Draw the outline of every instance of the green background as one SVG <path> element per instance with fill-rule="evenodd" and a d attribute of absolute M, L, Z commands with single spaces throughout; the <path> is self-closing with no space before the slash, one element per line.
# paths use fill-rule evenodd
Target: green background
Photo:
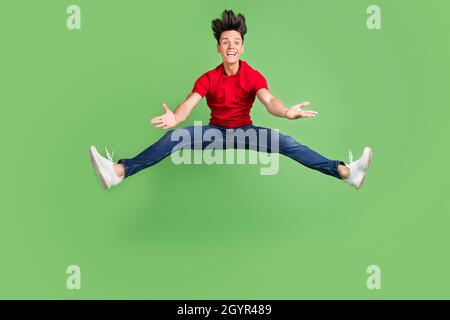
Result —
<path fill-rule="evenodd" d="M 448 15 L 450 5 L 444 1 L 349 1 L 241 1 L 10 1 L 0 3 L 1 61 L 0 82 L 2 172 L 1 179 L 0 252 L 0 298 L 81 299 L 103 298 L 122 299 L 338 299 L 450 298 L 448 163 L 449 72 Z M 251 114 L 256 125 L 276 128 L 330 158 L 347 161 L 348 149 L 358 158 L 364 146 L 369 145 L 374 149 L 374 161 L 363 188 L 358 191 L 338 180 L 302 166 L 288 158 L 281 157 L 279 174 L 261 177 L 258 165 L 174 165 L 168 158 L 108 191 L 102 188 L 89 162 L 88 147 L 116 149 L 115 159 L 134 156 L 164 134 L 150 125 L 147 120 L 162 113 L 162 101 L 173 109 L 188 95 L 197 77 L 221 63 L 209 23 L 226 8 L 245 14 L 248 27 L 243 58 L 266 77 L 271 92 L 288 106 L 307 100 L 320 115 L 312 119 L 288 120 L 272 117 L 257 100 Z M 81 268 L 82 290 L 66 289 L 66 268 L 73 263 Z M 366 29 L 367 10 L 370 3 L 381 6 L 382 30 Z M 373 263 L 381 268 L 381 290 L 366 289 L 366 268 Z M 67 8 L 72 3 L 81 7 L 81 30 L 66 29 Z M 194 120 L 209 121 L 209 110 L 204 99 L 181 126 L 193 124 Z"/>

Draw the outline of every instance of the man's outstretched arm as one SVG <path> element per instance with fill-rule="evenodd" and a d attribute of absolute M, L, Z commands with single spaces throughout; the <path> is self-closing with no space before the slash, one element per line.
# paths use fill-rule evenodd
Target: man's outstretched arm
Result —
<path fill-rule="evenodd" d="M 309 102 L 304 102 L 293 106 L 288 108 L 278 99 L 271 94 L 269 90 L 263 88 L 257 91 L 257 97 L 266 108 L 268 112 L 275 116 L 283 118 L 291 119 L 304 118 L 314 117 L 318 114 L 316 111 L 308 110 L 303 110 L 302 108 L 309 105 Z"/>
<path fill-rule="evenodd" d="M 202 97 L 201 95 L 195 92 L 191 92 L 188 96 L 187 99 L 176 108 L 175 112 L 173 112 L 169 109 L 165 103 L 163 103 L 163 109 L 166 111 L 163 115 L 155 117 L 150 120 L 150 123 L 158 125 L 154 126 L 157 128 L 168 129 L 173 127 L 186 120 L 196 105 L 201 101 Z"/>

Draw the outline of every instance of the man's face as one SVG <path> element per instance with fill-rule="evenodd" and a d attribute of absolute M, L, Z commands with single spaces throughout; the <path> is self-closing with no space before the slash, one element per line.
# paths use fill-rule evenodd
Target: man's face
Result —
<path fill-rule="evenodd" d="M 239 62 L 241 56 L 244 51 L 244 47 L 241 35 L 240 33 L 234 30 L 231 30 L 222 32 L 219 43 L 217 46 L 217 51 L 221 54 L 223 63 L 232 63 Z"/>

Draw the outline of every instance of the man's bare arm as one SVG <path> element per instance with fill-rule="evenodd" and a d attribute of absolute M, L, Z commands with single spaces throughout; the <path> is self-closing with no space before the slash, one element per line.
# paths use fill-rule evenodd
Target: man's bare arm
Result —
<path fill-rule="evenodd" d="M 187 99 L 181 104 L 176 108 L 175 112 L 174 112 L 177 123 L 177 125 L 187 119 L 194 108 L 197 104 L 201 101 L 202 97 L 201 95 L 195 92 L 191 92 L 187 97 Z"/>
<path fill-rule="evenodd" d="M 269 90 L 263 88 L 257 91 L 257 97 L 266 108 L 268 112 L 275 116 L 283 118 L 292 119 L 302 118 L 307 117 L 315 117 L 318 113 L 314 111 L 310 110 L 303 110 L 302 108 L 310 104 L 309 102 L 305 102 L 295 105 L 291 107 L 287 107 L 278 99 L 271 94 Z"/>
<path fill-rule="evenodd" d="M 288 110 L 288 108 L 278 99 L 271 94 L 269 90 L 263 88 L 259 90 L 258 89 L 257 96 L 258 98 L 268 111 L 270 113 L 275 116 L 279 117 L 286 118 L 286 114 Z"/>
<path fill-rule="evenodd" d="M 157 124 L 155 128 L 160 128 L 167 129 L 171 128 L 179 124 L 187 119 L 194 108 L 201 100 L 202 96 L 196 92 L 192 92 L 188 95 L 187 99 L 176 108 L 175 112 L 173 112 L 169 109 L 165 103 L 163 103 L 163 107 L 165 111 L 163 115 L 153 118 L 149 121 L 153 124 Z"/>

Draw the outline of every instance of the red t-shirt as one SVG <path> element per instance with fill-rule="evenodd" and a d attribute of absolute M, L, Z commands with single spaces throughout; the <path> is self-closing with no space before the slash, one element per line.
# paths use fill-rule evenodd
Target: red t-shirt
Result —
<path fill-rule="evenodd" d="M 237 74 L 230 76 L 226 75 L 222 64 L 200 76 L 195 83 L 192 92 L 196 92 L 203 97 L 206 96 L 207 104 L 211 110 L 211 117 L 209 123 L 210 124 L 233 128 L 251 124 L 250 110 L 255 99 L 257 91 L 262 88 L 268 89 L 266 79 L 257 70 L 250 67 L 246 61 L 240 60 L 239 62 L 240 66 Z"/>

